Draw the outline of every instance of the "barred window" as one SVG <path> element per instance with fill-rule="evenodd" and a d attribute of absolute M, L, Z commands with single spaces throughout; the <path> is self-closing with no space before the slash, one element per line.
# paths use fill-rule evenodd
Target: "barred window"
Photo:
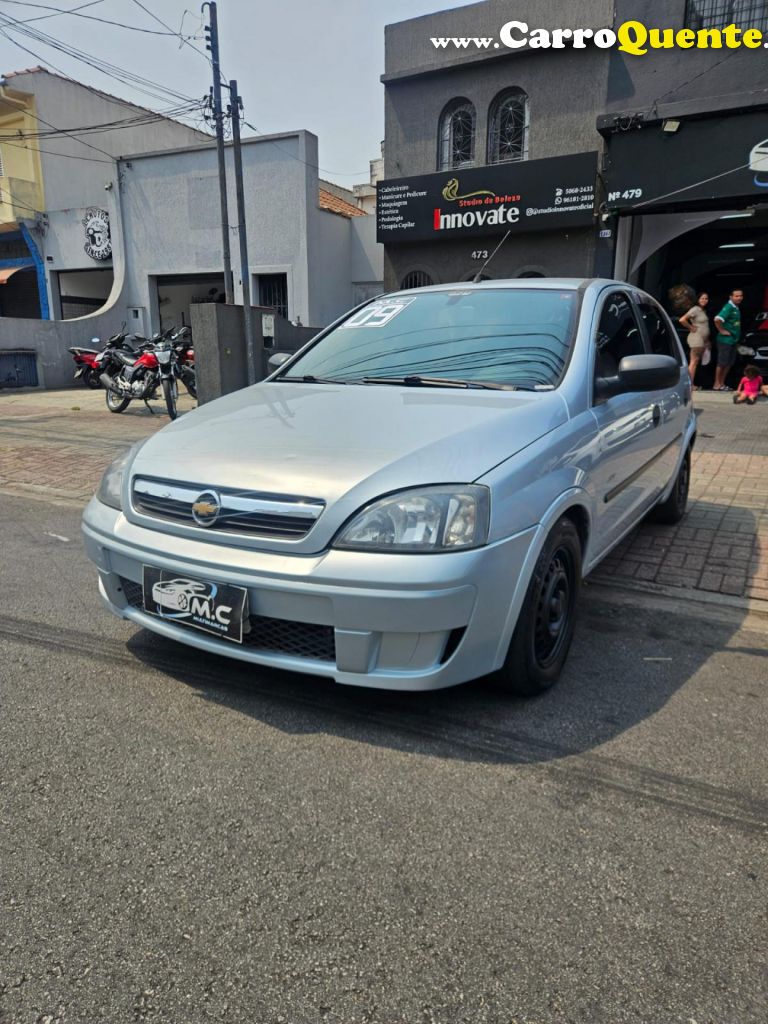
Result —
<path fill-rule="evenodd" d="M 259 304 L 265 306 L 274 308 L 278 316 L 286 319 L 288 315 L 288 300 L 287 275 L 283 273 L 275 274 L 262 274 L 258 276 L 259 296 Z"/>
<path fill-rule="evenodd" d="M 400 290 L 404 290 L 429 286 L 434 283 L 430 275 L 424 271 L 416 270 L 410 272 L 403 277 L 400 286 Z"/>
<path fill-rule="evenodd" d="M 439 126 L 439 145 L 438 170 L 444 170 L 471 166 L 474 160 L 475 129 L 476 117 L 475 108 L 469 100 L 457 97 L 444 110 L 441 116 Z"/>
<path fill-rule="evenodd" d="M 527 158 L 528 140 L 528 96 L 522 89 L 514 88 L 500 93 L 493 102 L 489 111 L 488 164 L 494 164 L 523 160 Z"/>
<path fill-rule="evenodd" d="M 764 0 L 687 0 L 686 7 L 685 26 L 694 30 L 705 29 L 722 29 L 731 24 L 736 24 L 740 29 L 755 28 L 764 32 L 768 31 L 768 2 Z"/>

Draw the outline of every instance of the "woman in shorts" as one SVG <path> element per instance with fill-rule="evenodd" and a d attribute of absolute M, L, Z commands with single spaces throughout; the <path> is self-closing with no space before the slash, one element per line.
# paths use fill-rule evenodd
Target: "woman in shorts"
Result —
<path fill-rule="evenodd" d="M 709 301 L 708 293 L 704 292 L 699 294 L 695 305 L 679 318 L 679 323 L 689 331 L 687 340 L 690 352 L 689 363 L 689 373 L 692 385 L 694 383 L 695 375 L 704 351 L 711 348 L 709 319 L 705 311 Z"/>

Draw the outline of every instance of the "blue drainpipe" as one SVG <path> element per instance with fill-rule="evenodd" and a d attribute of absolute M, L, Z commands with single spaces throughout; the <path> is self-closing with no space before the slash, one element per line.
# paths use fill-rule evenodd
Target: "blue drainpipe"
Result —
<path fill-rule="evenodd" d="M 45 266 L 37 245 L 26 225 L 21 221 L 20 230 L 32 258 L 36 272 L 39 296 L 41 319 L 47 320 L 51 319 L 48 299 Z"/>

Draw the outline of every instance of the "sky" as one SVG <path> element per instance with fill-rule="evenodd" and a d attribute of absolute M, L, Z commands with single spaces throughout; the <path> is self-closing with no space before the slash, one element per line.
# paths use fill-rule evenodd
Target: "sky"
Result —
<path fill-rule="evenodd" d="M 222 69 L 227 79 L 235 78 L 244 104 L 244 117 L 262 133 L 306 129 L 318 135 L 321 176 L 347 186 L 367 180 L 369 161 L 379 156 L 384 130 L 384 89 L 379 80 L 384 68 L 384 25 L 450 7 L 464 6 L 463 0 L 385 0 L 384 4 L 369 0 L 217 0 Z M 113 94 L 158 110 L 175 100 L 146 96 L 127 84 L 43 42 L 23 37 L 7 23 L 35 18 L 27 26 L 87 53 L 95 64 L 107 62 L 190 97 L 201 98 L 211 85 L 211 68 L 205 57 L 171 34 L 153 35 L 136 28 L 165 32 L 153 14 L 175 32 L 183 25 L 183 34 L 202 36 L 199 0 L 186 7 L 185 0 L 34 0 L 27 4 L 0 0 L 0 63 L 0 73 L 40 64 Z M 95 18 L 122 22 L 133 29 L 106 25 Z M 193 44 L 204 50 L 202 37 Z"/>

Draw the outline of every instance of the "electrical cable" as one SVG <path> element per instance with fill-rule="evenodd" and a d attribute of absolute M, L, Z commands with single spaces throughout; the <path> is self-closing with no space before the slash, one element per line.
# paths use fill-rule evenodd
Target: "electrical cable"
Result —
<path fill-rule="evenodd" d="M 16 205 L 28 210 L 38 215 L 42 212 L 35 209 L 17 198 L 7 189 L 3 187 L 0 187 L 0 193 L 3 193 L 10 197 L 11 201 Z"/>
<path fill-rule="evenodd" d="M 57 12 L 52 14 L 40 15 L 30 18 L 15 20 L 14 24 L 20 24 L 24 25 L 41 20 L 45 20 L 51 18 L 60 16 Z M 104 2 L 104 0 L 88 0 L 88 2 L 81 4 L 65 13 L 75 13 L 83 9 L 97 5 Z M 2 2 L 21 3 L 23 0 L 2 0 Z M 25 6 L 37 6 L 33 4 L 22 4 Z"/>
<path fill-rule="evenodd" d="M 37 18 L 14 22 L 17 24 L 27 24 L 31 21 L 41 20 L 45 17 L 54 17 L 60 15 L 74 15 L 81 18 L 134 31 L 160 36 L 173 36 L 179 38 L 184 42 L 196 36 L 182 37 L 181 32 L 175 32 L 167 27 L 166 32 L 123 23 L 91 15 L 77 13 L 83 8 L 79 7 L 68 9 L 60 8 L 45 4 L 27 3 L 23 0 L 0 0 L 0 2 L 48 10 L 57 13 Z M 104 0 L 91 0 L 92 1 L 82 6 L 89 7 Z"/>
<path fill-rule="evenodd" d="M 105 164 L 114 164 L 114 158 L 109 160 L 84 156 L 77 154 L 72 154 L 58 153 L 54 151 L 23 145 L 9 141 L 4 138 L 0 138 L 4 145 L 23 150 L 30 153 L 41 153 L 46 155 L 90 162 L 97 162 Z"/>
<path fill-rule="evenodd" d="M 747 168 L 750 166 L 750 161 L 746 163 L 709 177 L 682 187 L 664 195 L 656 196 L 627 208 L 625 208 L 623 212 L 635 210 L 652 203 L 657 203 L 663 200 L 668 199 L 687 191 L 702 186 L 726 176 Z"/>
<path fill-rule="evenodd" d="M 6 16 L 0 14 L 0 26 L 43 44 L 87 65 L 111 78 L 116 79 L 156 99 L 161 99 L 167 102 L 169 98 L 177 102 L 196 102 L 191 97 L 106 61 L 100 61 L 91 54 L 59 40 L 39 30 L 14 25 Z M 17 39 L 6 36 L 9 40 L 36 58 L 46 63 L 44 59 L 19 43 Z M 61 69 L 57 68 L 60 73 L 67 77 Z"/>

